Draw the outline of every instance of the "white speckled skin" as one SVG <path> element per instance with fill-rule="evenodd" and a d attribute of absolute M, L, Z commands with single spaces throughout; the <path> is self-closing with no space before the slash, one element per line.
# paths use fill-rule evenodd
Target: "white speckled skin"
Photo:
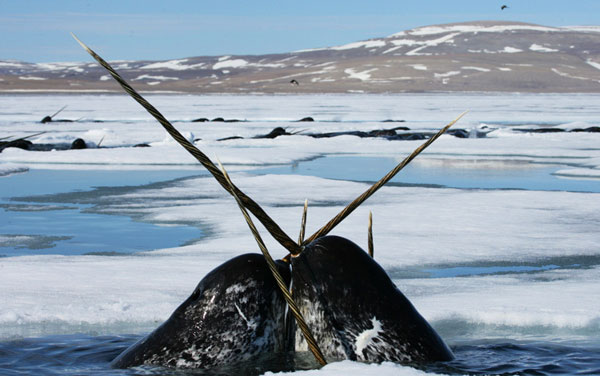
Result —
<path fill-rule="evenodd" d="M 278 261 L 280 272 L 289 285 L 293 279 L 293 296 L 325 357 L 329 361 L 347 359 L 368 362 L 391 361 L 401 363 L 450 360 L 454 355 L 437 334 L 393 283 L 382 268 L 358 246 L 346 239 L 327 235 L 306 246 L 301 255 L 292 259 L 291 278 L 289 265 Z M 309 351 L 304 338 L 296 328 L 292 317 L 262 255 L 248 254 L 234 258 L 215 269 L 202 280 L 191 295 L 164 324 L 125 351 L 113 361 L 113 366 L 121 368 L 147 364 L 181 368 L 213 368 L 254 361 L 265 356 L 284 356 L 291 351 Z"/>
<path fill-rule="evenodd" d="M 211 368 L 251 360 L 270 353 L 284 352 L 289 349 L 285 339 L 285 303 L 279 291 L 262 255 L 256 254 L 248 254 L 234 258 L 215 269 L 202 280 L 188 299 L 177 308 L 170 318 L 157 329 L 122 353 L 112 362 L 114 367 L 123 368 L 146 364 L 185 368 Z M 280 262 L 280 272 L 289 281 L 289 268 Z"/>
<path fill-rule="evenodd" d="M 434 330 L 396 287 L 381 267 L 365 252 L 355 244 L 346 239 L 333 236 L 327 236 L 318 239 L 307 246 L 302 254 L 292 260 L 293 295 L 324 354 L 328 361 L 347 359 L 369 362 L 389 361 L 403 363 L 451 360 L 454 355 Z M 306 350 L 306 344 L 300 333 L 296 333 L 296 350 Z M 381 330 L 376 330 L 376 326 L 380 326 Z"/>

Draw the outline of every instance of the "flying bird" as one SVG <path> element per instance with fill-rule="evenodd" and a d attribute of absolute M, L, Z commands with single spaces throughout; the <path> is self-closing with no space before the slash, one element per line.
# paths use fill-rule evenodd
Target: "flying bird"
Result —
<path fill-rule="evenodd" d="M 501 8 L 501 10 L 503 10 L 509 7 L 506 5 L 502 5 Z"/>
<path fill-rule="evenodd" d="M 297 80 L 293 79 L 290 81 L 290 85 L 291 84 L 298 86 L 299 86 L 299 82 Z"/>

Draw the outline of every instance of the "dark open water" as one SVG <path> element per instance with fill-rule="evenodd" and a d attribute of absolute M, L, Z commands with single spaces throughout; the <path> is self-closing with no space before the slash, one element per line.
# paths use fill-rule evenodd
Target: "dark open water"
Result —
<path fill-rule="evenodd" d="M 179 245 L 202 237 L 202 229 L 192 225 L 162 227 L 133 220 L 128 216 L 97 214 L 89 203 L 109 190 L 129 189 L 122 185 L 163 184 L 164 181 L 198 175 L 200 171 L 56 171 L 35 170 L 5 177 L 0 185 L 0 221 L 3 225 L 0 234 L 36 235 L 37 242 L 0 246 L 0 254 L 11 256 L 52 253 L 67 254 L 104 253 L 110 256 L 114 250 L 127 253 Z M 258 374 L 269 371 L 308 369 L 315 365 L 304 357 L 271 360 L 230 369 L 206 371 L 178 371 L 161 368 L 147 367 L 124 370 L 110 369 L 110 361 L 142 336 L 136 335 L 95 336 L 75 334 L 0 341 L 0 375 L 73 375 L 238 374 Z M 508 341 L 500 339 L 474 339 L 446 338 L 457 358 L 452 362 L 415 366 L 426 371 L 447 374 L 600 375 L 600 338 L 590 341 Z M 446 167 L 419 167 L 415 163 L 394 180 L 394 184 L 409 185 L 442 186 L 471 189 L 532 189 L 600 192 L 600 179 L 581 180 L 558 178 L 552 174 L 559 167 L 543 165 L 497 171 L 473 168 L 449 172 Z M 335 157 L 303 162 L 291 167 L 262 168 L 258 173 L 292 173 L 362 181 L 375 181 L 397 162 L 378 157 L 374 166 L 373 159 L 350 157 Z M 432 278 L 508 272 L 526 272 L 564 267 L 559 261 L 553 264 L 538 266 L 519 266 L 505 265 L 490 267 L 445 268 L 422 270 Z"/>
<path fill-rule="evenodd" d="M 0 342 L 0 374 L 5 375 L 159 375 L 256 375 L 269 371 L 287 371 L 313 368 L 312 362 L 301 356 L 296 358 L 270 360 L 260 364 L 245 365 L 241 367 L 209 371 L 195 370 L 175 370 L 158 367 L 141 367 L 124 370 L 110 369 L 110 361 L 139 338 L 138 336 L 104 336 L 65 335 L 39 338 L 31 338 Z M 450 362 L 414 366 L 429 372 L 448 374 L 488 375 L 493 374 L 543 375 L 600 375 L 600 347 L 582 343 L 510 342 L 498 340 L 490 341 L 481 340 L 451 345 L 457 359 Z"/>

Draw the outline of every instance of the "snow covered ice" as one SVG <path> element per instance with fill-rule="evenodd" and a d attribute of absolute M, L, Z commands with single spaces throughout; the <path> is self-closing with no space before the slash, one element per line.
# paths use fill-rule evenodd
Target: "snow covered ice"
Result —
<path fill-rule="evenodd" d="M 314 232 L 376 179 L 363 170 L 342 178 L 314 172 L 303 175 L 272 170 L 335 157 L 402 159 L 423 142 L 347 136 L 316 139 L 299 134 L 271 139 L 250 139 L 280 126 L 306 133 L 380 129 L 403 125 L 413 130 L 432 131 L 441 128 L 464 110 L 471 110 L 454 128 L 488 131 L 487 137 L 461 139 L 445 134 L 412 163 L 419 172 L 443 170 L 444 176 L 425 185 L 403 181 L 403 171 L 333 231 L 366 249 L 368 212 L 374 212 L 375 257 L 397 285 L 450 345 L 473 339 L 494 339 L 600 343 L 600 231 L 600 133 L 531 133 L 514 131 L 519 128 L 553 127 L 567 130 L 599 126 L 600 103 L 598 95 L 518 95 L 409 94 L 405 95 L 210 96 L 152 95 L 147 98 L 188 138 L 211 158 L 218 157 L 226 166 L 236 184 L 266 210 L 293 239 L 298 234 L 304 198 L 309 200 L 307 235 Z M 9 189 L 13 177 L 39 169 L 88 171 L 91 177 L 97 170 L 189 170 L 189 176 L 169 183 L 100 193 L 98 213 L 134 216 L 138 220 L 166 227 L 190 222 L 202 226 L 204 237 L 191 244 L 115 257 L 87 255 L 31 255 L 0 258 L 0 339 L 77 333 L 140 334 L 147 332 L 166 319 L 210 270 L 233 256 L 258 250 L 234 201 L 147 113 L 127 97 L 112 95 L 0 95 L 0 128 L 3 136 L 20 137 L 46 130 L 31 140 L 37 143 L 69 143 L 80 136 L 93 147 L 101 142 L 102 148 L 41 152 L 9 148 L 0 152 L 0 208 L 23 193 Z M 476 171 L 479 178 L 521 172 L 524 176 L 551 168 L 550 180 L 588 184 L 579 189 L 496 189 L 476 186 L 466 189 L 448 178 Z M 366 365 L 346 361 L 298 374 L 424 374 L 412 368 L 390 364 Z M 68 103 L 60 116 L 77 122 L 39 124 L 39 120 Z M 20 239 L 0 228 L 0 252 Z M 285 257 L 285 251 L 268 236 L 263 237 L 274 257 Z M 190 123 L 198 117 L 239 119 L 245 122 Z M 241 136 L 245 139 L 216 141 L 228 136 Z M 295 122 L 306 116 L 314 117 L 315 122 Z M 129 147 L 141 143 L 150 144 L 149 148 Z M 406 121 L 402 123 L 381 123 L 389 119 Z"/>

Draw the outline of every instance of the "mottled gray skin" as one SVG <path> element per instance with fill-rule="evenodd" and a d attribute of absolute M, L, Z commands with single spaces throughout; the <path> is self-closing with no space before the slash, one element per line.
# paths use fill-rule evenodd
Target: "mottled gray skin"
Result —
<path fill-rule="evenodd" d="M 190 297 L 178 307 L 169 319 L 147 336 L 127 349 L 112 362 L 114 368 L 124 368 L 146 364 L 183 368 L 213 368 L 252 360 L 264 355 L 290 350 L 285 333 L 285 302 L 267 265 L 263 256 L 259 254 L 246 254 L 232 259 L 213 270 L 202 279 Z M 290 277 L 289 267 L 282 262 L 278 261 L 279 271 L 288 282 Z"/>
<path fill-rule="evenodd" d="M 303 314 L 327 361 L 346 359 L 368 362 L 390 361 L 400 363 L 445 361 L 453 359 L 453 354 L 436 332 L 398 289 L 378 263 L 357 245 L 346 239 L 334 236 L 327 236 L 318 239 L 308 245 L 300 255 L 292 259 L 293 296 Z M 306 350 L 306 344 L 301 334 L 296 333 L 296 350 Z"/>

